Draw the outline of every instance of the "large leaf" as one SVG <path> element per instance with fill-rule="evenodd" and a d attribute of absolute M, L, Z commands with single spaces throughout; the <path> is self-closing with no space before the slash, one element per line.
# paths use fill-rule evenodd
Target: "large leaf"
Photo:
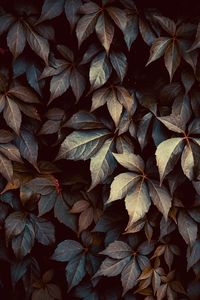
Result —
<path fill-rule="evenodd" d="M 18 135 L 20 131 L 21 121 L 22 123 L 22 118 L 21 113 L 17 105 L 11 98 L 7 96 L 6 99 L 5 109 L 4 110 L 3 115 L 6 122 L 9 126 L 10 127 L 11 127 Z"/>
<path fill-rule="evenodd" d="M 131 260 L 126 266 L 123 270 L 121 276 L 121 280 L 123 288 L 123 295 L 124 295 L 137 284 L 137 281 L 141 273 L 141 271 L 137 262 L 136 258 L 132 258 Z"/>
<path fill-rule="evenodd" d="M 96 56 L 93 60 L 91 64 L 89 75 L 90 80 L 91 88 L 94 89 L 101 87 L 107 81 L 110 76 L 112 70 L 105 52 L 102 52 Z"/>
<path fill-rule="evenodd" d="M 73 240 L 65 240 L 58 244 L 58 245 L 53 254 L 51 258 L 57 261 L 69 261 L 80 254 L 83 250 L 83 248 L 81 244 Z"/>
<path fill-rule="evenodd" d="M 24 29 L 20 21 L 18 21 L 12 25 L 8 33 L 7 38 L 7 43 L 9 48 L 13 55 L 14 59 L 16 59 L 23 51 L 25 47 L 26 42 L 26 38 Z"/>
<path fill-rule="evenodd" d="M 100 130 L 76 131 L 67 136 L 66 138 L 63 143 L 62 143 L 58 154 L 56 158 L 57 160 L 59 159 L 63 159 L 82 160 L 86 160 L 90 158 L 96 153 L 103 143 L 106 137 L 108 136 L 109 132 L 106 130 Z"/>
<path fill-rule="evenodd" d="M 128 226 L 130 226 L 135 222 L 144 217 L 144 216 L 148 211 L 151 204 L 151 202 L 148 190 L 146 183 L 142 180 L 135 185 L 133 190 L 129 192 L 125 199 L 125 206 L 129 216 L 129 222 Z"/>
<path fill-rule="evenodd" d="M 114 158 L 112 152 L 114 145 L 113 138 L 111 138 L 105 141 L 105 142 L 98 152 L 91 158 L 90 167 L 92 182 L 90 188 L 90 190 L 100 183 L 104 183 L 103 182 L 108 176 L 112 174 L 116 166 L 116 163 Z"/>
<path fill-rule="evenodd" d="M 99 17 L 95 27 L 96 32 L 98 37 L 101 42 L 101 43 L 104 47 L 107 53 L 109 52 L 110 46 L 112 42 L 114 34 L 114 27 L 106 15 L 107 14 L 101 14 Z"/>
<path fill-rule="evenodd" d="M 165 176 L 172 171 L 178 160 L 181 154 L 183 147 L 183 139 L 181 138 L 172 138 L 162 142 L 157 148 L 156 153 L 157 166 L 158 166 L 160 177 L 160 182 L 162 182 Z"/>
<path fill-rule="evenodd" d="M 167 220 L 169 211 L 171 207 L 172 203 L 172 198 L 168 191 L 164 186 L 160 186 L 158 182 L 151 180 L 148 184 L 151 198 L 154 204 L 157 208 L 163 215 L 165 219 L 166 220 Z"/>
<path fill-rule="evenodd" d="M 108 203 L 112 202 L 116 200 L 124 198 L 127 194 L 130 191 L 134 188 L 140 179 L 140 175 L 139 175 L 135 173 L 127 172 L 128 173 L 124 173 L 117 175 L 114 179 L 114 180 L 111 185 L 110 196 L 108 200 Z"/>

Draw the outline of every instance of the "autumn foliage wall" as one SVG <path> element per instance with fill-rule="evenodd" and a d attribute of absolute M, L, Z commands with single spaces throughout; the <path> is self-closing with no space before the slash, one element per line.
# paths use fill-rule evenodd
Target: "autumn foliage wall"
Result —
<path fill-rule="evenodd" d="M 200 4 L 192 5 L 190 1 L 181 1 L 177 7 L 165 3 L 163 8 L 158 1 L 149 1 L 148 5 L 143 1 L 123 0 L 119 1 L 99 0 L 90 1 L 70 0 L 18 1 L 1 1 L 0 15 L 0 207 L 0 293 L 4 299 L 58 300 L 63 299 L 107 300 L 200 299 L 200 241 L 199 237 L 200 205 L 200 63 L 199 55 L 200 41 Z"/>

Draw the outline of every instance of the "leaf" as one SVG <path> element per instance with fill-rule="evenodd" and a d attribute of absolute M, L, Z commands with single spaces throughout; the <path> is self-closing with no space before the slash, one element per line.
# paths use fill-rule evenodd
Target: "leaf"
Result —
<path fill-rule="evenodd" d="M 33 30 L 26 22 L 27 30 L 28 30 L 27 35 L 27 40 L 30 47 L 35 53 L 43 59 L 46 65 L 48 65 L 49 47 L 48 41 L 44 38 L 42 37 L 34 31 Z"/>
<path fill-rule="evenodd" d="M 11 213 L 7 218 L 6 217 L 5 224 L 6 240 L 9 241 L 13 236 L 17 236 L 17 235 L 21 234 L 25 227 L 26 223 L 26 216 L 23 212 L 19 211 Z"/>
<path fill-rule="evenodd" d="M 98 18 L 98 10 L 92 13 L 87 15 L 85 15 L 79 19 L 79 20 L 76 27 L 76 33 L 78 41 L 78 43 L 79 47 L 80 47 L 84 40 L 88 38 L 93 32 L 95 28 L 96 23 Z M 98 5 L 97 8 L 98 9 Z"/>
<path fill-rule="evenodd" d="M 24 29 L 20 21 L 17 21 L 17 22 L 13 24 L 9 30 L 7 37 L 7 44 L 12 54 L 14 59 L 16 59 L 23 51 L 25 47 L 26 41 L 26 37 Z"/>
<path fill-rule="evenodd" d="M 165 219 L 166 220 L 167 220 L 169 211 L 172 205 L 172 198 L 168 191 L 164 186 L 161 186 L 157 183 L 159 182 L 153 181 L 151 180 L 148 184 L 149 189 L 151 198 L 154 204 L 157 208 L 163 215 Z"/>
<path fill-rule="evenodd" d="M 40 23 L 46 21 L 46 20 L 50 20 L 58 16 L 62 13 L 64 4 L 64 0 L 55 1 L 51 0 L 45 0 L 43 4 L 42 9 L 41 15 L 37 23 Z"/>
<path fill-rule="evenodd" d="M 125 30 L 127 21 L 126 13 L 122 10 L 116 7 L 112 6 L 111 6 L 106 9 L 108 13 L 116 25 L 120 28 L 122 32 Z"/>
<path fill-rule="evenodd" d="M 86 259 L 85 255 L 79 255 L 71 260 L 67 265 L 66 270 L 65 268 L 66 273 L 66 277 L 68 284 L 68 292 L 75 286 L 79 284 L 86 274 L 86 269 L 85 267 Z"/>
<path fill-rule="evenodd" d="M 158 21 L 158 22 L 163 29 L 171 35 L 174 36 L 176 31 L 176 26 L 175 22 L 168 18 L 163 16 L 157 16 L 159 15 L 153 17 Z"/>
<path fill-rule="evenodd" d="M 63 126 L 71 128 L 78 130 L 81 129 L 81 130 L 86 129 L 94 129 L 103 128 L 104 126 L 96 117 L 96 116 L 92 114 L 85 111 L 80 111 L 72 115 L 72 116 Z"/>
<path fill-rule="evenodd" d="M 76 131 L 67 136 L 66 138 L 61 145 L 60 149 L 56 158 L 56 160 L 63 159 L 81 160 L 86 160 L 92 157 L 98 150 L 101 146 L 105 140 L 109 133 L 107 130 L 96 130 L 80 131 Z"/>
<path fill-rule="evenodd" d="M 13 161 L 19 162 L 23 162 L 22 161 L 19 150 L 18 151 L 17 147 L 12 144 L 0 144 L 0 152 L 4 154 L 7 158 Z"/>
<path fill-rule="evenodd" d="M 123 270 L 121 274 L 121 280 L 123 288 L 123 296 L 131 289 L 137 284 L 137 281 L 141 273 L 141 271 L 138 264 L 136 259 L 134 258 L 131 259 L 131 260 L 126 266 Z"/>
<path fill-rule="evenodd" d="M 85 77 L 78 71 L 79 70 L 74 68 L 74 69 L 71 70 L 70 79 L 70 84 L 73 92 L 76 98 L 76 101 L 80 101 L 79 100 L 83 94 L 84 91 L 86 87 L 86 82 Z"/>
<path fill-rule="evenodd" d="M 150 56 L 146 65 L 146 66 L 153 62 L 154 61 L 158 59 L 162 56 L 163 56 L 167 48 L 171 41 L 171 39 L 169 38 L 161 37 L 157 39 L 156 39 L 152 46 L 150 50 Z"/>
<path fill-rule="evenodd" d="M 144 183 L 142 179 L 141 181 L 137 183 L 132 191 L 129 192 L 125 199 L 125 206 L 129 216 L 129 222 L 128 226 L 130 226 L 135 222 L 144 217 L 144 216 L 148 211 L 151 204 L 151 203 L 146 183 Z"/>
<path fill-rule="evenodd" d="M 181 61 L 181 57 L 179 52 L 178 47 L 175 41 L 174 41 L 170 44 L 169 44 L 165 52 L 164 59 L 166 68 L 167 68 L 170 78 L 170 83 L 172 80 L 173 76 L 175 72 L 179 66 Z"/>
<path fill-rule="evenodd" d="M 188 180 L 193 180 L 194 178 L 194 173 L 195 161 L 194 156 L 191 147 L 192 146 L 186 145 L 182 154 L 181 159 L 181 164 L 184 174 L 190 179 Z"/>
<path fill-rule="evenodd" d="M 45 214 L 51 210 L 53 209 L 56 199 L 57 195 L 56 196 L 56 192 L 52 192 L 51 190 L 51 192 L 45 195 L 43 195 L 41 196 L 39 201 L 38 204 L 38 208 L 39 214 L 37 215 L 41 216 Z"/>
<path fill-rule="evenodd" d="M 58 244 L 52 256 L 51 255 L 51 259 L 58 261 L 69 261 L 75 257 L 82 253 L 83 249 L 82 245 L 76 241 L 72 240 L 65 240 Z"/>
<path fill-rule="evenodd" d="M 30 132 L 26 130 L 21 130 L 20 136 L 18 139 L 18 143 L 20 152 L 22 157 L 32 164 L 36 169 L 36 170 L 38 169 L 37 165 L 38 149 L 38 144 L 36 139 L 34 135 Z"/>
<path fill-rule="evenodd" d="M 99 269 L 95 275 L 94 274 L 94 278 L 100 276 L 106 276 L 111 277 L 119 275 L 130 260 L 130 257 L 128 256 L 121 260 L 114 259 L 110 258 L 106 258 L 102 263 Z"/>
<path fill-rule="evenodd" d="M 200 259 L 200 240 L 196 240 L 193 246 L 192 247 L 191 251 L 188 252 L 189 255 L 187 255 L 187 271 L 195 265 Z"/>
<path fill-rule="evenodd" d="M 132 153 L 126 153 L 126 152 L 121 154 L 113 153 L 113 154 L 118 163 L 119 163 L 124 167 L 131 171 L 139 173 L 143 173 L 144 169 L 144 163 L 142 159 L 139 155 L 136 155 Z"/>
<path fill-rule="evenodd" d="M 66 70 L 61 73 L 61 74 L 53 76 L 50 83 L 50 89 L 51 95 L 50 99 L 48 103 L 49 104 L 55 99 L 60 96 L 64 94 L 69 87 L 69 79 L 70 71 L 68 70 Z"/>
<path fill-rule="evenodd" d="M 5 156 L 0 153 L 0 173 L 6 178 L 8 182 L 12 182 L 13 178 L 13 169 L 11 161 L 5 157 Z"/>
<path fill-rule="evenodd" d="M 111 63 L 117 74 L 120 80 L 120 82 L 122 82 L 126 74 L 128 63 L 127 65 L 127 61 L 126 57 L 123 52 L 115 52 L 113 50 L 110 54 L 110 59 Z"/>
<path fill-rule="evenodd" d="M 23 232 L 19 235 L 14 237 L 12 241 L 12 247 L 14 252 L 17 257 L 21 259 L 29 253 L 30 253 L 31 250 L 34 244 L 35 234 L 34 229 L 30 221 L 27 221 L 24 228 Z"/>
<path fill-rule="evenodd" d="M 9 94 L 10 94 L 21 100 L 26 103 L 39 103 L 39 100 L 37 94 L 35 93 L 29 88 L 25 86 L 18 85 L 14 87 L 13 86 L 10 90 L 9 88 Z"/>
<path fill-rule="evenodd" d="M 15 133 L 19 134 L 20 130 L 21 122 L 22 122 L 22 118 L 21 113 L 17 105 L 11 98 L 7 96 L 6 98 L 6 102 L 3 114 L 4 118 L 6 122 L 9 126 L 11 128 L 15 131 Z"/>
<path fill-rule="evenodd" d="M 90 187 L 89 190 L 91 190 L 97 185 L 100 183 L 104 183 L 103 182 L 108 176 L 112 174 L 116 166 L 116 163 L 114 158 L 112 152 L 114 146 L 113 142 L 113 138 L 111 138 L 105 141 L 105 142 L 98 152 L 91 158 L 90 167 L 92 182 Z"/>
<path fill-rule="evenodd" d="M 37 217 L 35 215 L 31 215 L 32 218 L 31 219 L 33 222 L 33 226 L 35 231 L 35 235 L 38 242 L 42 244 L 47 246 L 53 244 L 55 241 L 55 230 L 54 225 L 50 222 L 43 218 Z"/>
<path fill-rule="evenodd" d="M 40 193 L 42 195 L 46 195 L 52 192 L 52 191 L 55 187 L 55 185 L 52 181 L 47 178 L 38 177 L 31 180 L 25 184 L 25 187 L 32 190 L 35 193 Z"/>
<path fill-rule="evenodd" d="M 93 60 L 90 67 L 89 77 L 91 86 L 91 89 L 96 89 L 102 86 L 107 81 L 110 76 L 111 72 L 112 71 L 105 52 L 102 52 L 96 56 Z"/>
<path fill-rule="evenodd" d="M 192 45 L 188 51 L 192 51 L 200 47 L 200 23 L 198 23 L 198 25 L 196 35 L 195 40 Z"/>
<path fill-rule="evenodd" d="M 68 20 L 70 24 L 72 30 L 73 30 L 79 18 L 78 12 L 80 7 L 82 3 L 80 0 L 67 0 L 69 1 L 65 1 L 65 13 L 66 17 Z"/>
<path fill-rule="evenodd" d="M 187 244 L 191 246 L 193 245 L 197 237 L 197 230 L 198 230 L 196 222 L 194 222 L 192 218 L 184 211 L 181 210 L 179 213 L 178 218 L 178 228 L 181 235 Z M 184 227 L 183 225 L 184 223 Z"/>
<path fill-rule="evenodd" d="M 110 46 L 112 42 L 114 34 L 114 27 L 106 15 L 107 14 L 102 13 L 99 17 L 98 19 L 95 27 L 96 33 L 101 43 L 105 49 L 107 53 L 109 52 Z"/>
<path fill-rule="evenodd" d="M 128 192 L 132 190 L 132 188 L 136 186 L 136 185 L 140 179 L 140 175 L 134 173 L 128 172 L 127 173 L 123 173 L 118 175 L 114 178 L 114 180 L 111 185 L 110 194 L 110 196 L 108 200 L 108 203 L 124 198 Z"/>
<path fill-rule="evenodd" d="M 110 97 L 107 100 L 107 106 L 110 114 L 115 124 L 115 127 L 118 127 L 120 120 L 123 108 L 123 107 L 118 100 L 117 100 L 115 91 L 114 91 L 110 93 Z"/>
<path fill-rule="evenodd" d="M 186 125 L 182 116 L 178 114 L 172 114 L 168 116 L 158 117 L 157 117 L 159 121 L 160 121 L 170 130 L 174 132 L 180 133 L 184 133 L 185 128 L 185 124 Z"/>
<path fill-rule="evenodd" d="M 114 242 L 109 244 L 107 248 L 99 253 L 102 254 L 111 257 L 109 258 L 118 259 L 123 259 L 131 255 L 131 250 L 132 250 L 129 245 L 121 241 L 116 241 Z"/>
<path fill-rule="evenodd" d="M 93 94 L 92 99 L 92 103 L 91 112 L 92 112 L 98 108 L 102 106 L 106 103 L 108 98 L 109 98 L 110 90 L 107 88 L 102 88 L 98 90 L 96 90 Z"/>
<path fill-rule="evenodd" d="M 92 224 L 94 217 L 94 212 L 93 207 L 90 207 L 86 209 L 87 210 L 82 211 L 79 217 L 78 228 L 78 234 L 79 234 L 85 230 Z"/>
<path fill-rule="evenodd" d="M 172 138 L 162 142 L 157 148 L 156 153 L 155 152 L 156 156 L 157 165 L 159 170 L 160 178 L 160 179 L 161 184 L 166 175 L 172 171 L 178 160 L 181 154 L 183 147 L 183 139 L 181 138 Z"/>

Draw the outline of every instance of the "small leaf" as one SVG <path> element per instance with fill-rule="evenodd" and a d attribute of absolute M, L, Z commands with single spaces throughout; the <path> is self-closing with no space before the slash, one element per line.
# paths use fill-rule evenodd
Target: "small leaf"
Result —
<path fill-rule="evenodd" d="M 13 178 L 13 169 L 11 161 L 5 157 L 5 156 L 0 153 L 0 173 L 6 178 L 8 182 L 12 182 Z"/>
<path fill-rule="evenodd" d="M 178 47 L 175 41 L 174 41 L 170 44 L 169 44 L 165 52 L 164 59 L 166 68 L 167 68 L 170 78 L 170 83 L 172 80 L 173 76 L 175 72 L 179 66 L 181 61 L 181 58 Z"/>
<path fill-rule="evenodd" d="M 158 22 L 163 29 L 171 35 L 174 36 L 176 31 L 176 26 L 175 22 L 168 18 L 163 16 L 154 16 L 154 17 Z"/>
<path fill-rule="evenodd" d="M 114 28 L 112 24 L 106 15 L 106 14 L 102 13 L 99 17 L 95 27 L 96 33 L 101 43 L 105 49 L 108 54 L 110 47 L 110 46 L 112 42 L 114 34 Z"/>
<path fill-rule="evenodd" d="M 153 62 L 154 61 L 158 59 L 162 56 L 163 56 L 167 48 L 170 43 L 171 39 L 169 38 L 161 37 L 157 39 L 156 39 L 152 46 L 150 50 L 150 56 L 146 65 L 146 66 Z"/>
<path fill-rule="evenodd" d="M 66 17 L 68 20 L 70 24 L 72 30 L 73 30 L 79 18 L 78 12 L 81 5 L 82 5 L 82 1 L 78 0 L 69 0 L 65 1 L 65 13 Z"/>
<path fill-rule="evenodd" d="M 136 155 L 132 153 L 123 153 L 121 154 L 113 153 L 114 156 L 118 163 L 119 163 L 124 167 L 131 171 L 135 172 L 140 173 L 142 174 L 144 170 L 144 163 L 142 159 L 139 155 Z"/>
<path fill-rule="evenodd" d="M 190 250 L 187 256 L 187 271 L 195 265 L 200 259 L 200 240 L 196 240 L 193 246 L 192 247 L 191 252 Z"/>
<path fill-rule="evenodd" d="M 6 240 L 8 241 L 14 236 L 16 236 L 22 233 L 26 224 L 26 216 L 23 212 L 19 211 L 18 212 L 14 212 L 9 215 L 6 219 L 5 222 Z"/>
<path fill-rule="evenodd" d="M 70 76 L 70 71 L 68 68 L 61 73 L 52 77 L 50 84 L 50 89 L 51 95 L 48 103 L 49 105 L 52 101 L 65 93 L 69 87 L 70 80 L 69 82 Z"/>
<path fill-rule="evenodd" d="M 95 28 L 96 23 L 98 18 L 98 10 L 96 12 L 85 15 L 79 19 L 79 20 L 76 27 L 76 33 L 78 41 L 78 43 L 79 47 L 80 47 L 84 40 L 88 38 L 93 32 Z M 98 5 L 97 8 L 98 9 Z"/>
<path fill-rule="evenodd" d="M 121 274 L 121 280 L 123 288 L 123 296 L 131 289 L 136 285 L 139 277 L 141 273 L 141 271 L 138 264 L 136 259 L 134 258 L 131 259 L 131 260 L 126 266 L 123 270 Z"/>
<path fill-rule="evenodd" d="M 102 263 L 99 269 L 95 275 L 94 277 L 103 276 L 101 275 L 111 277 L 119 275 L 122 271 L 125 266 L 126 266 L 130 259 L 130 257 L 128 256 L 121 260 L 114 259 L 110 258 L 106 258 Z"/>

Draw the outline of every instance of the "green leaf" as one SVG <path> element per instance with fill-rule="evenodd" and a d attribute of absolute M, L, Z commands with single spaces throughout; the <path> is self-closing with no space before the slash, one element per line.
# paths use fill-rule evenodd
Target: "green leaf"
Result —
<path fill-rule="evenodd" d="M 172 138 L 164 141 L 157 147 L 156 153 L 156 157 L 157 165 L 159 170 L 160 178 L 160 179 L 161 184 L 166 175 L 172 171 L 178 160 L 181 154 L 183 147 L 184 143 L 182 138 Z"/>
<path fill-rule="evenodd" d="M 105 130 L 101 129 L 103 130 L 96 130 L 80 131 L 76 131 L 67 136 L 66 138 L 61 145 L 60 149 L 56 158 L 56 160 L 63 159 L 82 160 L 86 160 L 92 157 L 98 151 L 108 135 L 109 135 L 109 131 Z"/>
<path fill-rule="evenodd" d="M 151 203 L 151 202 L 148 190 L 146 183 L 142 180 L 135 185 L 133 190 L 128 193 L 125 199 L 125 206 L 129 216 L 129 220 L 128 227 L 132 225 L 135 222 L 144 217 L 144 216 L 148 211 L 150 207 Z"/>
<path fill-rule="evenodd" d="M 114 202 L 112 201 L 118 200 L 124 198 L 131 189 L 134 188 L 140 179 L 140 175 L 130 172 L 126 172 L 128 173 L 124 173 L 117 175 L 114 179 L 114 180 L 111 185 L 110 196 L 107 203 Z"/>
<path fill-rule="evenodd" d="M 114 145 L 113 138 L 111 138 L 105 141 L 105 142 L 98 152 L 91 158 L 90 167 L 92 182 L 90 187 L 89 190 L 91 190 L 97 185 L 103 182 L 108 176 L 112 174 L 116 166 L 116 162 L 113 156 L 112 152 Z"/>
<path fill-rule="evenodd" d="M 58 261 L 69 261 L 83 252 L 83 247 L 79 242 L 72 240 L 65 240 L 58 244 L 52 256 L 51 255 L 51 259 Z"/>
<path fill-rule="evenodd" d="M 21 53 L 22 53 L 25 47 L 26 43 L 26 37 L 24 29 L 20 21 L 17 21 L 17 22 L 13 24 L 9 30 L 7 37 L 7 44 L 15 60 Z"/>
<path fill-rule="evenodd" d="M 102 52 L 96 56 L 93 60 L 90 67 L 89 77 L 91 86 L 91 89 L 96 89 L 100 87 L 104 84 L 105 84 L 108 79 L 110 76 L 112 70 L 109 62 L 105 52 Z"/>

